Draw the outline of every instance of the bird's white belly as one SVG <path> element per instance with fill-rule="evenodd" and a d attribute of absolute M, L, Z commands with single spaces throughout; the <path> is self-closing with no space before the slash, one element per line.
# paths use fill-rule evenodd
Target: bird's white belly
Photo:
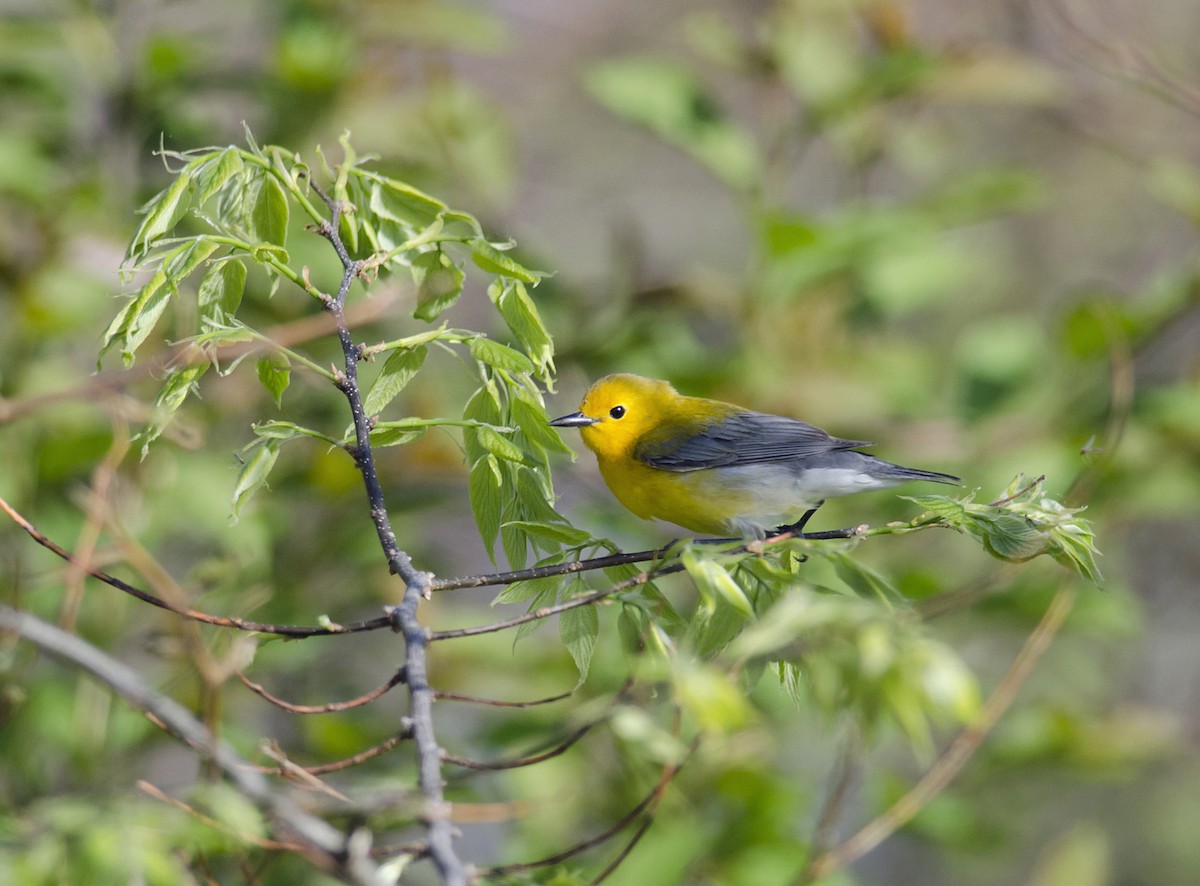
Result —
<path fill-rule="evenodd" d="M 763 463 L 712 469 L 696 472 L 696 480 L 701 481 L 700 475 L 709 475 L 703 482 L 715 497 L 732 505 L 728 518 L 731 529 L 757 534 L 793 522 L 825 499 L 889 487 L 896 484 L 850 468 L 816 468 L 799 470 L 785 464 L 767 464 Z"/>

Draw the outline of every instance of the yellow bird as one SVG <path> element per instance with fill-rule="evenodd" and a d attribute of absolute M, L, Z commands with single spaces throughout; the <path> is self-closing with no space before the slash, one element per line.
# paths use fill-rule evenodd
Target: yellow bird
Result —
<path fill-rule="evenodd" d="M 892 487 L 913 479 L 958 485 L 959 477 L 896 465 L 856 450 L 870 443 L 837 438 L 798 419 L 751 411 L 727 402 L 681 395 L 667 382 L 629 374 L 614 374 L 598 380 L 585 394 L 579 411 L 550 421 L 553 427 L 579 427 L 584 444 L 595 453 L 604 480 L 619 502 L 643 519 L 659 518 L 701 533 L 762 537 L 775 529 L 803 534 L 803 527 L 826 498 Z"/>

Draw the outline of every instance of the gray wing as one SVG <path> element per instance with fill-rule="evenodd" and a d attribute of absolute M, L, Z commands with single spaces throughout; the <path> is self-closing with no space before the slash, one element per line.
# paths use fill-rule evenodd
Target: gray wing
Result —
<path fill-rule="evenodd" d="M 639 443 L 634 452 L 635 458 L 649 466 L 664 470 L 681 472 L 812 456 L 870 446 L 868 442 L 840 439 L 804 422 L 786 417 L 755 412 L 739 412 L 683 440 L 657 441 L 651 438 Z"/>

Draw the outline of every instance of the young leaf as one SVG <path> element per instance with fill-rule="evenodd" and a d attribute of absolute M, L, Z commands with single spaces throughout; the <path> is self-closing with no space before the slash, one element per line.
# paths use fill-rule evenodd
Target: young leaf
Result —
<path fill-rule="evenodd" d="M 418 254 L 412 261 L 411 270 L 414 281 L 418 287 L 416 307 L 413 312 L 414 318 L 431 322 L 457 301 L 462 292 L 465 273 L 441 249 Z"/>
<path fill-rule="evenodd" d="M 873 598 L 889 606 L 895 603 L 902 603 L 905 599 L 887 578 L 854 558 L 840 552 L 831 552 L 825 556 L 832 562 L 839 577 L 860 597 Z"/>
<path fill-rule="evenodd" d="M 283 394 L 290 382 L 290 363 L 286 356 L 279 353 L 273 352 L 259 358 L 256 364 L 257 374 L 260 382 L 276 402 L 277 407 L 281 407 Z"/>
<path fill-rule="evenodd" d="M 518 527 L 528 535 L 537 537 L 552 543 L 559 543 L 573 547 L 585 544 L 591 539 L 590 533 L 572 526 L 560 523 L 547 523 L 528 521 L 513 521 L 512 524 Z"/>
<path fill-rule="evenodd" d="M 364 402 L 364 410 L 368 416 L 378 415 L 403 389 L 420 369 L 427 355 L 427 347 L 423 345 L 415 348 L 398 350 L 388 356 L 379 375 L 372 385 Z"/>
<path fill-rule="evenodd" d="M 548 424 L 549 418 L 544 408 L 526 388 L 514 385 L 511 389 L 513 396 L 510 401 L 510 406 L 513 422 L 529 440 L 549 450 L 572 454 L 572 450 L 563 441 L 562 436 Z"/>
<path fill-rule="evenodd" d="M 192 206 L 191 177 L 185 170 L 179 173 L 171 184 L 147 203 L 142 210 L 146 215 L 131 241 L 127 258 L 146 252 L 159 237 L 173 229 L 178 222 Z"/>
<path fill-rule="evenodd" d="M 489 426 L 480 426 L 475 429 L 475 440 L 488 452 L 507 461 L 520 462 L 524 461 L 524 453 L 513 443 L 502 436 Z"/>
<path fill-rule="evenodd" d="M 478 389 L 467 402 L 463 414 L 464 420 L 477 421 L 485 424 L 498 425 L 501 421 L 501 413 L 497 393 L 493 385 L 485 384 Z M 473 429 L 469 429 L 464 432 L 464 444 L 468 463 L 475 464 L 486 452 Z"/>
<path fill-rule="evenodd" d="M 688 550 L 681 557 L 681 561 L 703 597 L 722 600 L 745 618 L 752 618 L 754 614 L 752 605 L 742 589 L 718 562 L 698 556 L 694 551 Z"/>
<path fill-rule="evenodd" d="M 507 346 L 483 337 L 471 338 L 467 343 L 472 356 L 479 361 L 495 368 L 510 372 L 525 373 L 533 372 L 534 366 L 527 356 Z"/>
<path fill-rule="evenodd" d="M 370 173 L 360 173 L 363 179 L 372 182 L 370 191 L 369 208 L 381 218 L 419 230 L 431 225 L 447 208 L 444 203 L 400 181 Z"/>
<path fill-rule="evenodd" d="M 541 372 L 553 369 L 553 342 L 524 284 L 518 281 L 510 281 L 505 285 L 498 280 L 489 289 L 489 293 L 509 328 Z"/>
<path fill-rule="evenodd" d="M 285 247 L 289 213 L 287 197 L 275 177 L 265 171 L 260 171 L 252 179 L 244 196 L 245 222 L 248 235 L 253 242 Z"/>
<path fill-rule="evenodd" d="M 239 150 L 231 146 L 215 155 L 211 155 L 201 163 L 195 171 L 195 200 L 197 207 L 201 206 L 215 194 L 232 178 L 242 171 L 244 165 Z"/>
<path fill-rule="evenodd" d="M 492 601 L 491 606 L 513 604 L 548 595 L 553 596 L 557 591 L 559 585 L 562 580 L 561 576 L 549 576 L 540 578 L 514 582 L 506 586 Z"/>
<path fill-rule="evenodd" d="M 472 465 L 469 474 L 468 490 L 472 508 L 481 537 L 488 549 L 490 557 L 495 560 L 494 546 L 500 527 L 503 502 L 501 491 L 501 473 L 499 464 L 494 455 L 487 454 L 480 458 Z"/>
<path fill-rule="evenodd" d="M 473 238 L 469 243 L 473 260 L 478 267 L 485 271 L 536 285 L 542 275 L 538 272 L 526 268 L 484 238 Z"/>
<path fill-rule="evenodd" d="M 139 435 L 142 441 L 141 458 L 146 458 L 149 447 L 163 432 L 191 392 L 195 390 L 196 384 L 209 368 L 210 364 L 205 362 L 186 366 L 172 368 L 154 403 L 151 421 Z"/>
<path fill-rule="evenodd" d="M 276 462 L 281 441 L 274 439 L 264 439 L 261 444 L 254 445 L 252 454 L 244 462 L 233 493 L 231 519 L 235 524 L 239 517 L 241 509 L 260 488 L 266 485 L 267 479 Z"/>
<path fill-rule="evenodd" d="M 599 616 L 594 605 L 586 605 L 563 611 L 559 617 L 560 635 L 580 674 L 576 687 L 580 686 L 586 680 L 599 632 Z M 583 583 L 577 579 L 572 584 L 572 589 L 583 588 Z"/>
<path fill-rule="evenodd" d="M 243 295 L 247 273 L 244 263 L 236 259 L 219 260 L 212 264 L 201 280 L 198 293 L 198 300 L 202 321 L 206 320 L 223 325 L 237 313 Z"/>
<path fill-rule="evenodd" d="M 325 441 L 334 446 L 341 445 L 338 441 L 327 435 L 315 430 L 304 427 L 288 421 L 269 420 L 252 424 L 252 430 L 258 437 L 282 440 L 288 440 L 298 436 L 306 436 Z"/>

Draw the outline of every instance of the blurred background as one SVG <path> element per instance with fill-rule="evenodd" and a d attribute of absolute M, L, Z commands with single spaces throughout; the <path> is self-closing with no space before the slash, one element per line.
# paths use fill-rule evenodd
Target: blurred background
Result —
<path fill-rule="evenodd" d="M 121 447 L 156 391 L 154 360 L 95 368 L 99 341 L 127 286 L 117 274 L 140 205 L 167 181 L 157 150 L 257 141 L 339 156 L 343 131 L 383 169 L 478 215 L 493 238 L 515 240 L 524 263 L 554 273 L 534 293 L 558 346 L 559 386 L 547 399 L 552 415 L 573 411 L 590 379 L 619 370 L 670 378 L 681 390 L 802 417 L 903 464 L 956 473 L 990 501 L 1019 473 L 1046 476 L 1049 493 L 1087 509 L 1097 527 L 1105 585 L 1083 587 L 1069 621 L 1018 700 L 958 780 L 897 835 L 831 883 L 1194 884 L 1200 874 L 1200 351 L 1197 227 L 1200 222 L 1200 5 L 1180 1 L 841 0 L 508 2 L 1 1 L 0 38 L 0 493 L 58 542 L 146 575 L 156 561 L 206 610 L 277 621 L 366 618 L 395 595 L 369 529 L 352 465 L 317 448 L 289 454 L 251 510 L 231 526 L 228 505 L 250 422 L 278 414 L 250 372 L 208 378 L 165 442 L 142 461 Z M 0 642 L 0 873 L 45 883 L 66 865 L 90 882 L 181 881 L 174 845 L 202 845 L 219 880 L 236 843 L 134 790 L 139 777 L 169 789 L 195 780 L 195 760 L 91 682 Z M 760 686 L 755 720 L 684 770 L 651 831 L 611 883 L 789 883 L 798 875 L 845 725 Z M 393 732 L 401 698 L 332 719 L 286 717 L 233 684 L 216 699 L 194 678 L 195 642 L 228 656 L 231 638 L 196 639 L 172 620 L 68 572 L 12 525 L 1 525 L 0 576 L 5 599 L 59 621 L 136 665 L 169 694 L 218 714 L 227 736 L 250 752 L 268 735 L 306 763 L 349 755 Z M 1053 562 L 1004 566 L 961 537 L 927 534 L 862 546 L 860 556 L 923 606 L 933 635 L 957 648 L 987 690 L 1002 674 L 1066 576 Z M 515 774 L 451 780 L 456 799 L 531 801 L 537 810 L 464 828 L 464 854 L 481 863 L 538 857 L 613 821 L 646 790 L 645 772 L 610 741 Z M 454 437 L 434 434 L 381 456 L 399 536 L 420 565 L 445 576 L 491 570 L 466 502 L 465 464 Z M 262 644 L 250 674 L 295 702 L 318 703 L 367 691 L 399 657 L 391 636 Z M 523 699 L 568 690 L 577 675 L 554 630 L 514 644 L 505 636 L 435 649 L 437 685 L 478 695 Z M 577 524 L 639 550 L 676 534 L 625 515 L 602 486 L 590 457 L 558 467 L 559 508 Z M 493 756 L 538 740 L 571 712 L 544 709 L 508 716 L 442 705 L 437 715 L 448 748 Z M 846 815 L 846 832 L 881 810 L 921 773 L 930 760 L 885 731 L 871 739 Z M 412 415 L 457 415 L 474 382 L 448 358 L 404 393 Z M 911 517 L 916 506 L 886 494 L 830 503 L 814 529 Z M 347 420 L 335 392 L 296 378 L 289 414 L 337 433 Z M 487 590 L 437 598 L 422 613 L 442 628 L 494 619 Z M 409 329 L 402 285 L 381 281 L 364 341 Z M 313 311 L 308 299 L 263 291 L 251 309 L 262 326 L 287 330 Z M 611 692 L 626 668 L 610 623 L 583 694 Z M 400 751 L 353 776 L 372 787 L 411 782 L 408 756 Z M 449 322 L 472 327 L 492 321 L 487 297 L 472 280 Z M 256 874 L 266 883 L 316 875 L 294 861 L 274 859 Z M 294 230 L 317 275 L 337 270 Z M 328 364 L 334 343 L 315 339 L 307 350 Z"/>

